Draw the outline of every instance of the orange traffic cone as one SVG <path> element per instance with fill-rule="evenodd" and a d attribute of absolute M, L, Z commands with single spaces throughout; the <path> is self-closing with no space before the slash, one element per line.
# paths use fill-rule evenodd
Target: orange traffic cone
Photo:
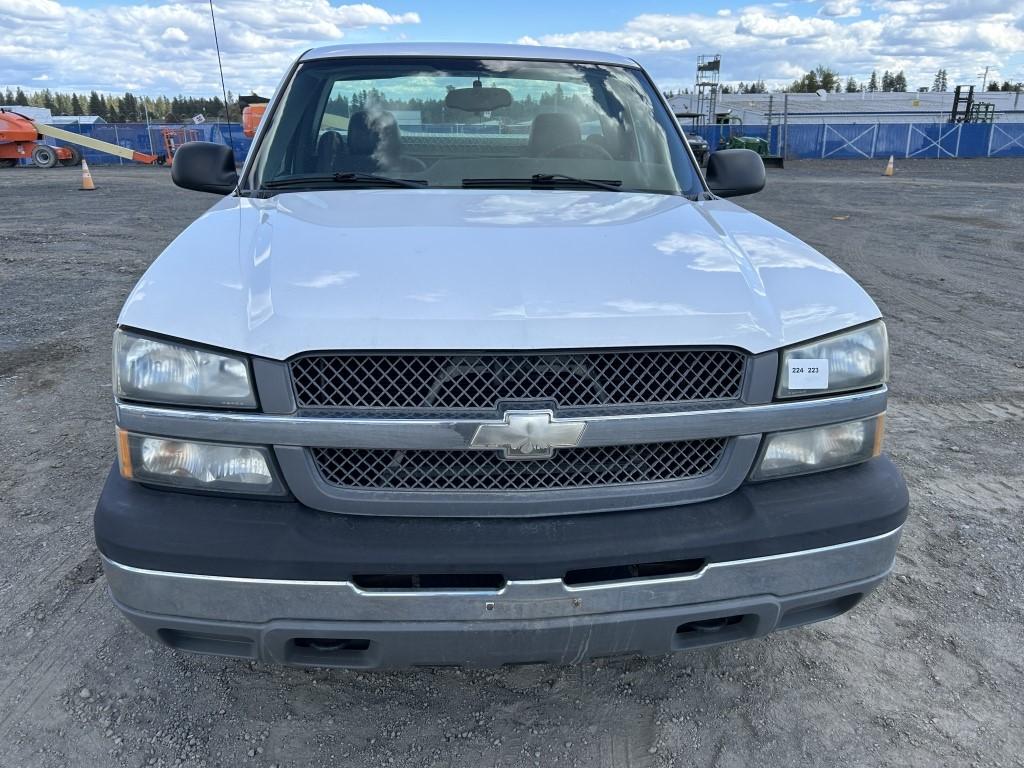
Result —
<path fill-rule="evenodd" d="M 889 177 L 894 176 L 894 157 L 895 156 L 891 155 L 883 175 Z"/>
<path fill-rule="evenodd" d="M 81 163 L 82 169 L 82 181 L 80 190 L 87 191 L 95 190 L 96 188 L 86 161 L 83 159 Z"/>

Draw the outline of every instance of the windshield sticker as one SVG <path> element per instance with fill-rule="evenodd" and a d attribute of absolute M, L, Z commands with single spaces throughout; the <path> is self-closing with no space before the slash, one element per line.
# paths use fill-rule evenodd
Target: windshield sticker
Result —
<path fill-rule="evenodd" d="M 799 359 L 789 361 L 788 380 L 788 389 L 793 390 L 823 390 L 828 388 L 829 376 L 828 359 Z"/>

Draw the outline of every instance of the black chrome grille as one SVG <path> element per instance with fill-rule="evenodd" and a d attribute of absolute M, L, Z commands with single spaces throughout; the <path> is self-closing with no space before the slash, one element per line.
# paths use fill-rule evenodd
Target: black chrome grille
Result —
<path fill-rule="evenodd" d="M 672 442 L 556 450 L 551 458 L 540 460 L 507 460 L 497 451 L 445 450 L 390 450 L 335 448 L 312 448 L 312 454 L 321 477 L 332 485 L 353 489 L 411 491 L 517 491 L 585 488 L 688 479 L 707 474 L 715 468 L 724 450 L 726 440 L 721 438 Z"/>
<path fill-rule="evenodd" d="M 332 354 L 303 356 L 289 363 L 299 408 L 368 409 L 399 411 L 492 411 L 507 403 L 551 403 L 556 408 L 635 406 L 735 399 L 740 395 L 746 356 L 735 350 L 681 350 L 451 354 Z"/>

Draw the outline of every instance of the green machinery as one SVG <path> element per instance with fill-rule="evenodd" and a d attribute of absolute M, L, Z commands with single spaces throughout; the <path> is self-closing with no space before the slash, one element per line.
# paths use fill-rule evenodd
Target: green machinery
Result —
<path fill-rule="evenodd" d="M 719 143 L 719 149 L 749 149 L 760 155 L 765 165 L 769 167 L 784 168 L 784 157 L 772 154 L 769 141 L 763 138 L 752 136 L 746 136 L 739 133 L 742 129 L 743 123 L 739 117 L 725 113 L 717 115 L 717 124 L 729 126 L 728 130 L 724 131 Z"/>

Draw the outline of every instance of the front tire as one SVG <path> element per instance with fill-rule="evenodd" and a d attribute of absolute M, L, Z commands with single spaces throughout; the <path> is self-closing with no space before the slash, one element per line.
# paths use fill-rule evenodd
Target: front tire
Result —
<path fill-rule="evenodd" d="M 78 166 L 81 162 L 82 156 L 80 151 L 73 147 L 67 147 L 71 154 L 71 157 L 67 159 L 58 161 L 62 167 L 67 167 Z"/>
<path fill-rule="evenodd" d="M 54 148 L 47 145 L 40 144 L 35 146 L 31 155 L 33 163 L 40 168 L 52 168 L 57 164 L 58 160 L 57 152 Z"/>

